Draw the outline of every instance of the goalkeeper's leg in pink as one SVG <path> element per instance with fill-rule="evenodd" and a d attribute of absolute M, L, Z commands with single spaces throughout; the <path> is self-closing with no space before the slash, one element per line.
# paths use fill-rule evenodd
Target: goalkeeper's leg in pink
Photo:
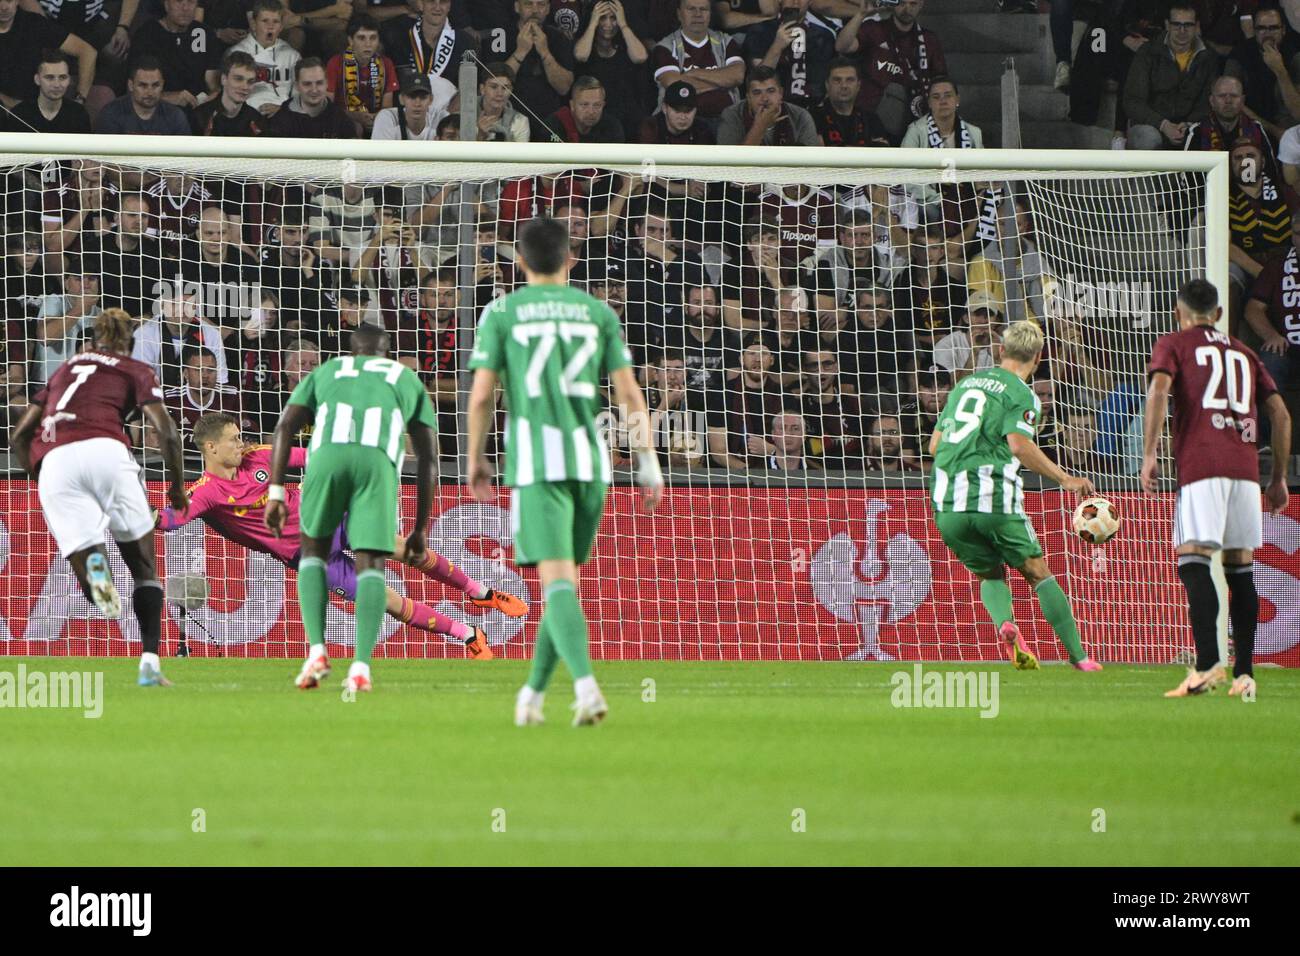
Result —
<path fill-rule="evenodd" d="M 465 572 L 454 565 L 446 558 L 434 551 L 428 550 L 423 561 L 411 566 L 425 575 L 441 583 L 466 593 L 470 598 L 480 599 L 485 597 L 490 590 L 487 586 L 469 577 Z M 405 541 L 399 538 L 397 547 L 394 552 L 394 560 L 405 561 Z"/>
<path fill-rule="evenodd" d="M 474 628 L 441 614 L 425 605 L 401 596 L 390 587 L 387 591 L 387 601 L 386 610 L 388 614 L 403 623 L 419 629 L 453 638 L 462 643 L 474 637 Z"/>

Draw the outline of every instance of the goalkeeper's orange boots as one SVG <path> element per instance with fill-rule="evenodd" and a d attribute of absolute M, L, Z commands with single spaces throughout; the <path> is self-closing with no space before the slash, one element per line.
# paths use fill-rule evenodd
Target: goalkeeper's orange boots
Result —
<path fill-rule="evenodd" d="M 526 616 L 530 610 L 528 604 L 515 595 L 490 588 L 484 598 L 470 598 L 470 603 L 477 607 L 492 610 L 497 610 L 509 617 L 518 618 Z"/>
<path fill-rule="evenodd" d="M 484 630 L 480 628 L 474 628 L 473 636 L 465 642 L 465 646 L 471 658 L 480 661 L 489 661 L 494 659 L 494 654 L 487 642 L 487 636 Z"/>
<path fill-rule="evenodd" d="M 1036 670 L 1040 668 L 1037 658 L 1025 647 L 1019 627 L 1012 621 L 1006 621 L 999 627 L 999 636 L 1006 645 L 1009 659 L 1017 670 Z"/>
<path fill-rule="evenodd" d="M 1187 675 L 1178 687 L 1163 694 L 1167 698 L 1177 698 L 1202 695 L 1213 691 L 1216 686 L 1228 678 L 1225 669 L 1219 663 L 1207 670 L 1200 673 L 1194 669 L 1189 669 Z"/>
<path fill-rule="evenodd" d="M 331 672 L 327 655 L 321 654 L 314 657 L 310 657 L 305 661 L 299 674 L 295 681 L 295 685 L 300 689 L 306 690 L 318 687 L 323 680 L 329 676 Z"/>

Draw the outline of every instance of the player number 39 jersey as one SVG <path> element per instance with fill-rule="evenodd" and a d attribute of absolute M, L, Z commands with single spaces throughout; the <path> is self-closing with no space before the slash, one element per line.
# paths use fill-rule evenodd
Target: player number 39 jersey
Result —
<path fill-rule="evenodd" d="M 1041 401 L 1021 378 L 1003 368 L 993 368 L 967 377 L 953 389 L 937 425 L 942 434 L 931 476 L 931 498 L 935 511 L 1023 515 L 1023 483 L 1019 474 L 1020 463 L 1011 453 L 1006 437 L 1015 432 L 1033 440 L 1041 412 Z"/>

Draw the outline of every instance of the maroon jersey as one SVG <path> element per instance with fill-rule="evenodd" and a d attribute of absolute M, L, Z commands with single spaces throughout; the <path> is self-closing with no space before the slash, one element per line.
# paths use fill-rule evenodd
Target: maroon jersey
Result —
<path fill-rule="evenodd" d="M 688 72 L 692 70 L 727 67 L 736 62 L 744 62 L 742 49 L 736 42 L 715 31 L 710 31 L 706 39 L 697 46 L 678 31 L 660 41 L 651 52 L 651 62 L 655 80 L 667 72 Z M 718 116 L 739 98 L 733 89 L 701 91 L 697 97 L 698 115 L 708 117 Z"/>
<path fill-rule="evenodd" d="M 124 425 L 143 405 L 163 401 L 163 393 L 151 367 L 124 355 L 88 352 L 74 356 L 57 369 L 47 384 L 35 397 L 34 402 L 43 406 L 42 431 L 30 446 L 33 468 L 53 448 L 96 437 L 115 438 L 130 447 Z"/>
<path fill-rule="evenodd" d="M 223 413 L 231 416 L 240 422 L 242 432 L 257 434 L 259 423 L 250 416 L 244 416 L 239 394 L 234 387 L 217 385 L 205 398 L 185 385 L 166 390 L 164 399 L 166 410 L 176 423 L 183 443 L 191 442 L 193 429 L 199 418 L 208 413 Z"/>
<path fill-rule="evenodd" d="M 1155 345 L 1147 375 L 1162 371 L 1173 377 L 1173 446 L 1179 486 L 1213 477 L 1259 481 L 1257 441 L 1258 407 L 1277 391 L 1275 383 L 1254 352 L 1236 339 L 1210 326 L 1200 325 L 1164 336 Z"/>
<path fill-rule="evenodd" d="M 1250 298 L 1262 301 L 1267 305 L 1267 315 L 1275 330 L 1287 339 L 1290 348 L 1300 350 L 1300 257 L 1293 246 L 1281 257 L 1267 264 L 1251 288 Z"/>
<path fill-rule="evenodd" d="M 834 245 L 836 241 L 836 203 L 832 194 L 813 187 L 797 199 L 790 198 L 780 186 L 760 195 L 760 218 L 779 220 L 781 236 L 780 245 L 783 265 L 794 267 L 818 251 L 820 247 Z"/>
<path fill-rule="evenodd" d="M 157 233 L 172 257 L 178 253 L 180 239 L 196 236 L 199 220 L 204 206 L 214 201 L 216 197 L 199 181 L 182 179 L 180 185 L 183 194 L 174 193 L 167 178 L 161 178 L 146 190 L 146 198 L 157 223 Z"/>
<path fill-rule="evenodd" d="M 948 73 L 942 47 L 936 34 L 915 24 L 910 31 L 899 31 L 891 17 L 887 20 L 867 20 L 860 26 L 858 38 L 863 80 L 858 104 L 865 110 L 874 112 L 888 86 L 898 83 L 907 91 L 913 119 L 926 113 L 925 99 L 931 78 Z"/>

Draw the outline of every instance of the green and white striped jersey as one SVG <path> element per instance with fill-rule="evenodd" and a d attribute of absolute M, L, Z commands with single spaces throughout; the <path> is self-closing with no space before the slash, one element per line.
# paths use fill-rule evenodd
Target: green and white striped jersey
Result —
<path fill-rule="evenodd" d="M 400 469 L 405 447 L 404 439 L 408 422 L 413 420 L 436 429 L 436 416 L 426 390 L 415 373 L 395 360 L 371 356 L 346 355 L 325 362 L 299 383 L 289 398 L 289 404 L 301 405 L 316 411 L 309 451 L 309 469 L 311 454 L 326 444 L 344 444 L 378 448 Z"/>
<path fill-rule="evenodd" d="M 503 483 L 515 488 L 544 482 L 582 481 L 610 483 L 612 477 L 609 453 L 596 425 L 602 406 L 600 384 L 605 374 L 633 364 L 614 313 L 605 303 L 571 286 L 531 285 L 494 301 L 482 312 L 469 367 L 492 369 L 501 377 L 509 417 L 506 432 L 506 465 Z"/>
<path fill-rule="evenodd" d="M 970 512 L 1023 515 L 1023 489 L 1019 461 L 1012 455 L 1006 439 L 1013 431 L 1034 438 L 1041 410 L 1040 400 L 1026 383 L 1015 374 L 999 367 L 978 372 L 962 380 L 952 391 L 937 424 L 942 434 L 931 474 L 931 499 L 936 512 Z"/>

